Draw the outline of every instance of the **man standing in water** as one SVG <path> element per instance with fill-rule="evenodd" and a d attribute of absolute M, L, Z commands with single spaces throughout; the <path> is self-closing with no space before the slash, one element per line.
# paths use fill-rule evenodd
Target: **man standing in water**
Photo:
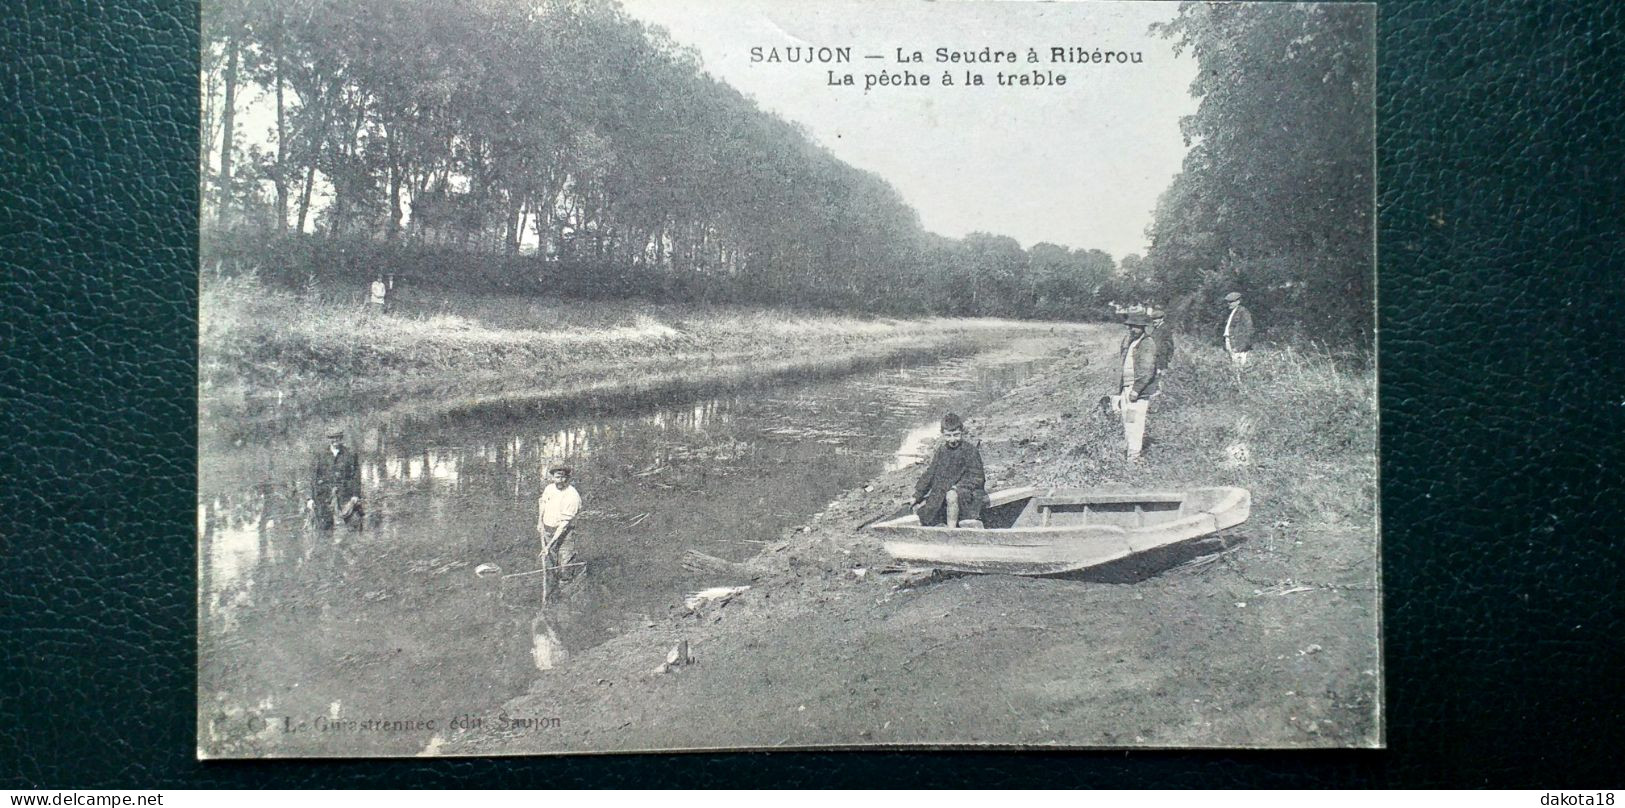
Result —
<path fill-rule="evenodd" d="M 925 471 L 917 482 L 911 505 L 923 526 L 981 527 L 980 514 L 988 499 L 984 489 L 985 477 L 983 462 L 977 447 L 965 439 L 965 429 L 960 416 L 950 412 L 942 418 L 941 429 L 943 442 L 934 453 Z"/>
<path fill-rule="evenodd" d="M 328 447 L 317 451 L 312 468 L 311 495 L 306 504 L 306 509 L 313 514 L 317 527 L 332 529 L 336 518 L 360 528 L 364 514 L 361 502 L 361 487 L 358 457 L 343 442 L 344 432 L 337 431 L 328 434 Z"/>
<path fill-rule="evenodd" d="M 1132 463 L 1140 460 L 1150 397 L 1157 393 L 1157 340 L 1145 333 L 1150 321 L 1143 314 L 1131 313 L 1124 319 L 1129 332 L 1120 345 L 1122 367 L 1119 402 L 1124 429 L 1127 459 Z"/>
<path fill-rule="evenodd" d="M 552 469 L 538 502 L 539 514 L 537 528 L 543 544 L 541 555 L 544 567 L 552 566 L 561 568 L 571 563 L 573 551 L 569 541 L 572 523 L 581 506 L 581 497 L 570 481 L 572 472 L 569 467 L 561 466 Z"/>

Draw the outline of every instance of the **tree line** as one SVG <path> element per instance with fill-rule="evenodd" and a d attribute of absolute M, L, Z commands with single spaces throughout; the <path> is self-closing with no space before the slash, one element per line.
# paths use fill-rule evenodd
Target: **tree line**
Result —
<path fill-rule="evenodd" d="M 1110 317 L 1114 304 L 1165 307 L 1189 330 L 1202 329 L 1225 291 L 1240 289 L 1272 339 L 1302 334 L 1344 345 L 1370 345 L 1373 211 L 1371 13 L 1352 6 L 1184 3 L 1173 21 L 1153 28 L 1198 59 L 1198 111 L 1181 122 L 1189 149 L 1181 172 L 1158 201 L 1144 258 L 1044 243 L 1024 249 L 1013 238 L 980 232 L 954 240 L 924 231 L 915 212 L 883 179 L 840 162 L 803 132 L 704 72 L 695 54 L 627 15 L 611 0 L 210 0 L 204 20 L 202 173 L 207 255 L 284 256 L 286 268 L 352 266 L 358 274 L 405 263 L 440 282 L 671 299 L 811 305 L 885 312 L 1085 319 Z M 274 111 L 268 131 L 248 138 L 238 114 L 251 100 Z"/>
<path fill-rule="evenodd" d="M 1339 347 L 1371 349 L 1374 323 L 1374 12 L 1370 7 L 1351 4 L 1241 4 L 1185 2 L 1173 21 L 1152 28 L 1195 56 L 1201 69 L 1190 91 L 1201 100 L 1197 112 L 1181 122 L 1189 149 L 1180 173 L 1160 198 L 1149 233 L 1152 242 L 1144 261 L 1126 267 L 1120 282 L 1125 295 L 1162 302 L 1178 317 L 1202 318 L 1228 290 L 1240 290 L 1272 339 L 1312 340 Z"/>
<path fill-rule="evenodd" d="M 1098 303 L 1116 265 L 1106 253 L 1042 244 L 1025 251 L 1013 239 L 981 234 L 950 240 L 924 231 L 914 210 L 884 180 L 839 161 L 796 126 L 759 109 L 739 92 L 703 72 L 696 55 L 623 13 L 613 0 L 473 0 L 455 3 L 418 0 L 215 0 L 205 14 L 203 184 L 207 251 L 262 253 L 264 240 L 282 242 L 284 255 L 310 254 L 335 244 L 397 256 L 462 254 L 467 260 L 439 262 L 444 282 L 466 272 L 520 286 L 546 278 L 552 288 L 962 315 L 1073 316 Z M 268 134 L 248 139 L 237 117 L 251 95 L 275 111 Z"/>

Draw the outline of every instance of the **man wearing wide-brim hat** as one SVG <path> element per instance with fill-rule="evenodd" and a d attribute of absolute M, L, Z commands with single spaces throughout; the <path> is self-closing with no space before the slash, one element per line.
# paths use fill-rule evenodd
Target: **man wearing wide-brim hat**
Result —
<path fill-rule="evenodd" d="M 1140 460 L 1150 400 L 1158 391 L 1158 366 L 1156 362 L 1157 348 L 1156 338 L 1146 332 L 1151 321 L 1144 314 L 1130 313 L 1123 319 L 1128 332 L 1120 344 L 1120 356 L 1122 371 L 1117 400 L 1123 421 L 1127 459 L 1132 462 Z"/>
<path fill-rule="evenodd" d="M 1224 330 L 1224 342 L 1238 376 L 1247 366 L 1249 352 L 1252 346 L 1255 334 L 1253 321 L 1250 312 L 1242 303 L 1242 295 L 1238 292 L 1232 291 L 1223 298 L 1230 308 Z"/>

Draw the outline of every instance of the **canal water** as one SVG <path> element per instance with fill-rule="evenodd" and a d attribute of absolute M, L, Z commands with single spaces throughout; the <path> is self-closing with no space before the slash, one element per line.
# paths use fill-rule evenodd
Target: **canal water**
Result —
<path fill-rule="evenodd" d="M 501 402 L 448 415 L 353 420 L 348 442 L 359 452 L 366 513 L 361 528 L 320 529 L 303 518 L 299 491 L 317 447 L 273 437 L 205 440 L 200 459 L 200 740 L 210 755 L 314 754 L 413 754 L 436 733 L 408 726 L 387 732 L 358 731 L 366 719 L 434 717 L 442 723 L 459 714 L 490 711 L 523 692 L 536 674 L 614 636 L 617 630 L 678 608 L 685 593 L 718 584 L 715 576 L 690 572 L 680 563 L 687 549 L 743 561 L 846 491 L 882 472 L 918 461 L 945 410 L 972 410 L 1026 378 L 1042 356 L 1067 344 L 1059 338 L 1029 338 L 980 355 L 940 358 L 828 380 L 690 395 L 628 411 L 567 412 L 560 408 Z M 543 610 L 537 553 L 536 505 L 545 466 L 571 465 L 584 503 L 574 538 L 576 559 L 586 563 Z"/>

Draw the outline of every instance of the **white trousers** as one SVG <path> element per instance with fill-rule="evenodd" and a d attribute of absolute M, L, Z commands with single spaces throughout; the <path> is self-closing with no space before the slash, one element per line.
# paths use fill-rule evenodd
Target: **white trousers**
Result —
<path fill-rule="evenodd" d="M 1149 398 L 1142 398 L 1134 402 L 1129 402 L 1129 388 L 1124 388 L 1120 396 L 1122 417 L 1128 459 L 1136 459 L 1140 457 L 1142 449 L 1149 404 Z"/>

